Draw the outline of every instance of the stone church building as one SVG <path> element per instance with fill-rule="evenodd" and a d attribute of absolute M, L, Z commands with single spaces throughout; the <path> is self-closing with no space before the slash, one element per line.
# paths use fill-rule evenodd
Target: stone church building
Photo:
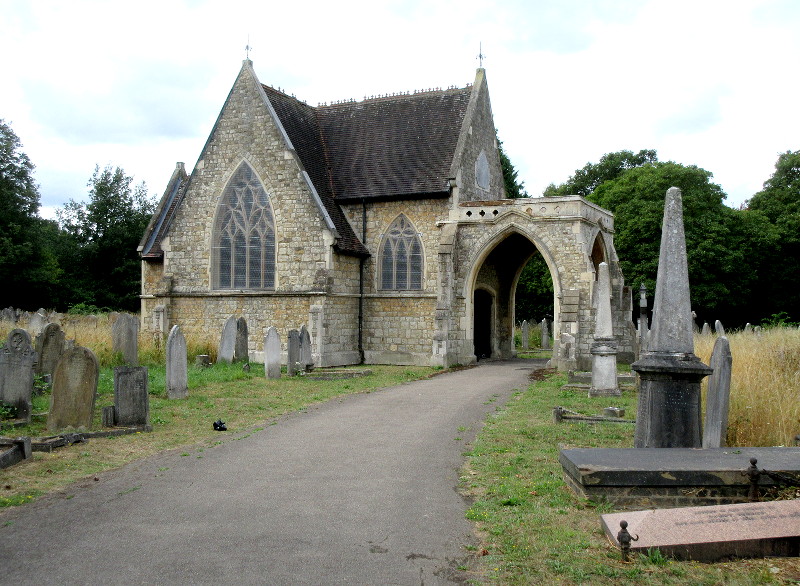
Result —
<path fill-rule="evenodd" d="M 215 337 L 227 316 L 245 316 L 249 327 L 251 356 L 259 356 L 267 327 L 276 326 L 285 345 L 287 331 L 306 324 L 311 334 L 314 358 L 318 366 L 370 363 L 442 365 L 467 364 L 481 358 L 507 358 L 514 355 L 514 299 L 519 274 L 533 254 L 543 254 L 554 283 L 554 362 L 560 369 L 589 367 L 596 268 L 603 261 L 610 263 L 615 331 L 623 360 L 632 353 L 631 293 L 625 286 L 613 245 L 613 215 L 579 197 L 506 199 L 485 70 L 478 68 L 474 83 L 462 88 L 436 89 L 313 106 L 259 81 L 249 60 L 245 61 L 191 173 L 179 162 L 139 246 L 142 262 L 141 314 L 144 327 L 166 332 L 177 323 L 188 336 Z"/>

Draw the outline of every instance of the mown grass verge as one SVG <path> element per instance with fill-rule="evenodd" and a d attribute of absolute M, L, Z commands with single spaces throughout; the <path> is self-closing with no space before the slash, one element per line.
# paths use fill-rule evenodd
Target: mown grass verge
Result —
<path fill-rule="evenodd" d="M 474 582 L 518 585 L 539 584 L 765 584 L 797 583 L 800 578 L 800 562 L 795 558 L 776 558 L 708 564 L 667 560 L 655 552 L 648 556 L 639 556 L 629 563 L 622 563 L 618 550 L 608 543 L 600 527 L 600 514 L 614 510 L 609 504 L 588 502 L 575 496 L 565 485 L 558 459 L 559 447 L 631 447 L 634 428 L 631 424 L 552 423 L 552 408 L 557 405 L 588 415 L 600 414 L 604 406 L 625 407 L 627 418 L 635 418 L 636 396 L 630 391 L 617 398 L 588 398 L 585 391 L 561 389 L 567 378 L 550 371 L 545 380 L 533 382 L 527 391 L 516 393 L 503 409 L 492 415 L 474 443 L 461 475 L 461 490 L 475 500 L 465 516 L 474 522 L 482 542 L 480 571 Z"/>
<path fill-rule="evenodd" d="M 164 366 L 149 366 L 150 421 L 153 427 L 153 433 L 139 433 L 111 438 L 96 438 L 48 453 L 34 452 L 32 459 L 0 471 L 0 507 L 24 504 L 45 493 L 60 489 L 77 480 L 109 470 L 162 451 L 195 445 L 208 446 L 275 421 L 277 417 L 346 394 L 368 392 L 429 376 L 435 372 L 433 368 L 406 366 L 370 366 L 371 374 L 363 377 L 334 381 L 313 381 L 306 377 L 286 377 L 276 380 L 265 379 L 262 365 L 253 364 L 250 372 L 244 372 L 241 364 L 219 364 L 209 368 L 189 366 L 189 397 L 183 401 L 166 399 Z M 100 429 L 100 411 L 102 406 L 113 405 L 113 367 L 101 368 L 94 429 Z M 42 437 L 47 435 L 43 419 L 23 428 L 0 428 L 0 435 Z M 49 395 L 34 398 L 34 411 L 46 411 L 49 404 Z M 213 422 L 218 419 L 225 421 L 229 431 L 221 433 L 213 430 Z"/>

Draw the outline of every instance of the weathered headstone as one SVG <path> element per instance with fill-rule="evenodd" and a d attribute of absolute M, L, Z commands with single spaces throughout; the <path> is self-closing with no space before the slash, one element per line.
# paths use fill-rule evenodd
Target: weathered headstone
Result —
<path fill-rule="evenodd" d="M 154 308 L 152 315 L 152 330 L 161 334 L 162 335 L 168 335 L 168 322 L 167 309 L 165 305 L 159 305 Z"/>
<path fill-rule="evenodd" d="M 720 336 L 715 342 L 709 366 L 714 370 L 708 381 L 706 404 L 705 424 L 703 432 L 703 448 L 709 448 L 726 447 L 726 441 L 730 395 L 732 360 L 729 341 L 726 336 Z"/>
<path fill-rule="evenodd" d="M 65 341 L 65 334 L 57 323 L 49 323 L 36 338 L 36 348 L 39 358 L 34 373 L 40 376 L 45 375 L 52 375 L 64 349 Z"/>
<path fill-rule="evenodd" d="M 521 328 L 521 348 L 525 351 L 529 349 L 530 327 L 526 319 L 522 321 Z"/>
<path fill-rule="evenodd" d="M 264 352 L 265 374 L 268 379 L 279 379 L 281 375 L 281 347 L 279 335 L 275 327 L 271 326 L 267 330 L 264 343 Z"/>
<path fill-rule="evenodd" d="M 188 378 L 187 347 L 185 338 L 181 331 L 179 326 L 175 325 L 171 330 L 167 340 L 166 353 L 166 385 L 167 395 L 169 399 L 182 399 L 188 397 Z"/>
<path fill-rule="evenodd" d="M 236 335 L 234 349 L 234 361 L 249 363 L 248 343 L 249 343 L 247 323 L 245 317 L 239 317 L 236 321 Z"/>
<path fill-rule="evenodd" d="M 627 521 L 628 532 L 639 539 L 631 543 L 631 552 L 645 552 L 657 548 L 666 557 L 707 562 L 733 557 L 797 556 L 800 549 L 800 499 L 777 501 L 621 512 L 601 515 L 601 524 L 609 539 L 619 547 L 616 536 L 620 528 L 620 521 Z"/>
<path fill-rule="evenodd" d="M 543 318 L 540 325 L 541 329 L 541 349 L 550 349 L 550 336 L 548 322 L 546 318 Z"/>
<path fill-rule="evenodd" d="M 694 354 L 693 331 L 681 191 L 673 186 L 666 193 L 652 324 L 647 349 L 631 366 L 640 376 L 640 387 L 634 443 L 636 448 L 701 447 L 701 397 L 700 380 L 711 373 L 711 369 L 700 361 Z"/>
<path fill-rule="evenodd" d="M 701 335 L 706 336 L 710 335 L 711 332 L 709 324 L 705 321 L 704 323 L 701 330 Z"/>
<path fill-rule="evenodd" d="M 616 396 L 621 395 L 617 380 L 617 343 L 613 335 L 611 307 L 611 291 L 609 271 L 607 262 L 599 263 L 596 301 L 595 328 L 592 345 L 590 351 L 592 355 L 592 384 L 589 390 L 589 396 Z"/>
<path fill-rule="evenodd" d="M 720 320 L 716 320 L 715 323 L 715 331 L 716 335 L 721 336 L 725 336 L 726 334 L 725 330 Z"/>
<path fill-rule="evenodd" d="M 34 336 L 38 336 L 47 323 L 46 312 L 43 310 L 39 310 L 31 316 L 29 321 L 28 328 L 33 334 Z"/>
<path fill-rule="evenodd" d="M 237 321 L 235 317 L 231 315 L 225 322 L 222 331 L 218 352 L 217 361 L 220 362 L 232 363 L 234 359 L 237 334 Z"/>
<path fill-rule="evenodd" d="M 68 427 L 79 428 L 91 428 L 92 424 L 99 373 L 99 367 L 97 359 L 91 350 L 80 346 L 76 346 L 63 354 L 54 372 L 50 409 L 47 422 L 47 431 L 54 432 Z"/>
<path fill-rule="evenodd" d="M 314 363 L 313 361 L 312 346 L 310 334 L 305 325 L 302 325 L 300 331 L 300 367 L 305 372 L 309 372 L 313 370 Z"/>
<path fill-rule="evenodd" d="M 112 325 L 112 350 L 114 354 L 121 354 L 125 364 L 129 366 L 138 366 L 138 345 L 139 321 L 137 317 L 133 315 L 124 313 L 119 315 Z"/>
<path fill-rule="evenodd" d="M 142 426 L 149 425 L 148 367 L 114 367 L 114 389 L 115 425 L 120 426 Z"/>
<path fill-rule="evenodd" d="M 753 329 L 751 324 L 749 322 L 745 325 L 744 329 L 744 333 L 749 334 L 751 334 Z"/>
<path fill-rule="evenodd" d="M 32 407 L 31 400 L 34 378 L 34 365 L 37 360 L 37 354 L 32 347 L 30 335 L 24 329 L 13 329 L 9 334 L 6 344 L 0 350 L 0 402 L 16 408 L 16 418 L 29 421 Z"/>
<path fill-rule="evenodd" d="M 301 338 L 298 330 L 293 329 L 288 332 L 287 359 L 287 374 L 290 376 L 294 376 L 301 367 L 300 362 Z"/>
<path fill-rule="evenodd" d="M 755 326 L 754 329 L 754 334 L 758 336 L 760 336 L 762 333 L 762 327 L 760 326 Z"/>

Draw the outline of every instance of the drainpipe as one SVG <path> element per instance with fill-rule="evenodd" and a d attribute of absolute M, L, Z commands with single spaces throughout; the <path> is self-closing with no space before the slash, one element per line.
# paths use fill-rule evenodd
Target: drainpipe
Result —
<path fill-rule="evenodd" d="M 358 319 L 358 348 L 360 364 L 364 364 L 365 360 L 365 356 L 363 344 L 363 329 L 364 307 L 364 264 L 366 259 L 363 257 L 359 259 L 359 296 Z M 366 208 L 366 203 L 364 198 L 362 198 L 362 228 L 361 241 L 366 247 L 366 229 L 367 225 Z"/>

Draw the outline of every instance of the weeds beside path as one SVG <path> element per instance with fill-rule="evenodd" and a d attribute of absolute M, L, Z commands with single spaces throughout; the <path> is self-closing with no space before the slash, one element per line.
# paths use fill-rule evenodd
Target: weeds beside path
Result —
<path fill-rule="evenodd" d="M 491 416 L 475 442 L 461 476 L 462 491 L 476 499 L 466 514 L 475 523 L 483 544 L 481 582 L 504 584 L 617 584 L 621 583 L 652 584 L 788 584 L 800 581 L 800 561 L 796 558 L 775 558 L 712 564 L 669 561 L 658 555 L 640 556 L 630 563 L 621 563 L 619 551 L 608 543 L 600 527 L 599 515 L 612 510 L 609 505 L 598 505 L 576 497 L 565 485 L 558 459 L 559 447 L 630 447 L 635 426 L 623 424 L 552 423 L 553 406 L 562 406 L 581 413 L 597 415 L 607 406 L 625 407 L 628 419 L 635 416 L 635 394 L 627 391 L 622 397 L 589 399 L 584 391 L 562 389 L 567 377 L 548 371 L 538 371 L 527 391 L 516 393 L 503 410 Z"/>

